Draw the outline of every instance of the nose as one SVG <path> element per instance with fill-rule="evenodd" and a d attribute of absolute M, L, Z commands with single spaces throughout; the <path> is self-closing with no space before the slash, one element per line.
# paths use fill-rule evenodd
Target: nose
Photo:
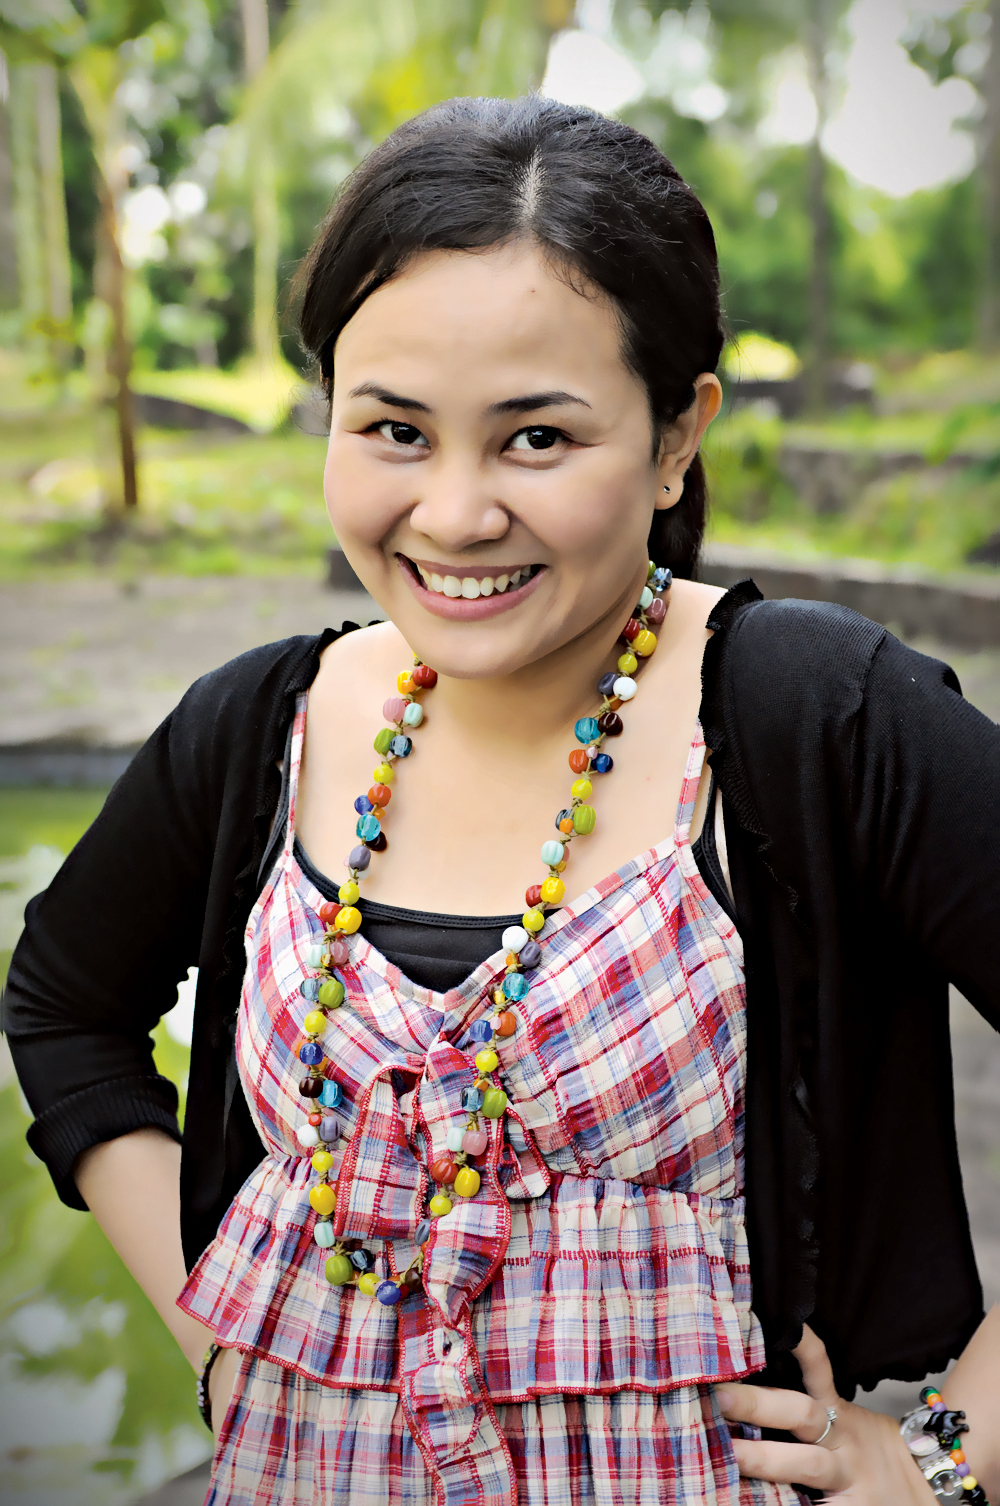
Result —
<path fill-rule="evenodd" d="M 489 483 L 488 477 L 476 468 L 452 465 L 432 471 L 432 467 L 422 467 L 420 495 L 410 514 L 410 523 L 414 530 L 447 551 L 457 552 L 480 543 L 497 541 L 510 529 L 510 516 Z"/>

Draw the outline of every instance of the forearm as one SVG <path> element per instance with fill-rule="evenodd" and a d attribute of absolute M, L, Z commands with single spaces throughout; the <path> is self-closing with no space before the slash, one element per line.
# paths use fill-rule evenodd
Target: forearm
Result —
<path fill-rule="evenodd" d="M 1000 1306 L 993 1306 L 940 1390 L 948 1406 L 966 1412 L 969 1430 L 962 1443 L 969 1465 L 991 1503 L 1000 1502 Z"/>
<path fill-rule="evenodd" d="M 180 1148 L 170 1136 L 156 1129 L 142 1129 L 91 1148 L 81 1156 L 74 1174 L 79 1191 L 113 1246 L 169 1329 L 194 1368 L 198 1369 L 211 1334 L 206 1327 L 180 1310 L 175 1301 L 186 1279 L 180 1232 Z"/>

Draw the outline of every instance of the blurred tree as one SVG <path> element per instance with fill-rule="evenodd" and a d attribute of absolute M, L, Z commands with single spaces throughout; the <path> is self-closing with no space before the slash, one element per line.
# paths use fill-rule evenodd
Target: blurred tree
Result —
<path fill-rule="evenodd" d="M 256 139 L 251 180 L 252 218 L 254 233 L 252 336 L 254 355 L 270 367 L 280 358 L 277 328 L 278 263 L 280 252 L 280 224 L 275 155 L 270 137 L 264 134 Z M 243 27 L 245 78 L 251 86 L 266 66 L 269 52 L 269 21 L 267 0 L 240 0 Z"/>
<path fill-rule="evenodd" d="M 97 172 L 102 240 L 95 290 L 107 305 L 111 317 L 112 341 L 108 366 L 115 385 L 123 500 L 126 510 L 138 506 L 134 412 L 130 378 L 132 354 L 127 324 L 125 274 L 118 234 L 118 205 L 128 181 L 121 151 L 121 110 L 118 92 L 123 70 L 122 44 L 145 31 L 163 16 L 163 0 L 78 0 L 78 8 L 66 0 L 40 0 L 25 7 L 24 0 L 0 0 L 0 40 L 12 62 L 41 64 L 66 69 L 80 101 L 90 132 Z"/>
<path fill-rule="evenodd" d="M 19 297 L 23 334 L 47 371 L 58 376 L 65 372 L 72 352 L 70 259 L 62 165 L 58 73 L 51 63 L 24 61 L 9 68 L 11 160 Z"/>
<path fill-rule="evenodd" d="M 964 122 L 976 130 L 984 233 L 978 332 L 980 344 L 989 352 L 1000 350 L 1000 0 L 969 0 L 945 16 L 917 16 L 902 40 L 912 61 L 922 68 L 936 85 L 956 76 L 974 85 L 980 96 L 980 111 Z"/>

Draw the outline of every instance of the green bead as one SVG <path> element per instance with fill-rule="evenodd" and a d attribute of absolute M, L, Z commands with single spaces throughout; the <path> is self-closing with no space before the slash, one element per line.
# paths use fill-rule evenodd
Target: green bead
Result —
<path fill-rule="evenodd" d="M 376 752 L 383 756 L 389 753 L 393 738 L 395 734 L 392 728 L 382 728 L 376 735 L 374 742 L 374 748 Z"/>
<path fill-rule="evenodd" d="M 329 978 L 321 982 L 318 994 L 318 1002 L 326 1008 L 337 1008 L 343 1003 L 345 996 L 345 990 L 343 984 L 337 978 Z"/>
<path fill-rule="evenodd" d="M 653 561 L 649 559 L 648 564 L 647 579 L 651 579 L 656 571 L 657 567 Z"/>
<path fill-rule="evenodd" d="M 336 1254 L 328 1259 L 325 1264 L 325 1275 L 328 1282 L 335 1286 L 342 1286 L 349 1283 L 353 1280 L 355 1272 L 351 1262 L 345 1254 Z"/>
<path fill-rule="evenodd" d="M 491 1088 L 485 1092 L 481 1111 L 486 1118 L 499 1119 L 506 1110 L 508 1101 L 507 1093 L 503 1089 Z"/>
<path fill-rule="evenodd" d="M 574 831 L 579 834 L 591 834 L 596 827 L 596 810 L 591 806 L 583 804 L 573 810 L 573 821 Z M 322 999 L 322 985 L 320 993 Z"/>

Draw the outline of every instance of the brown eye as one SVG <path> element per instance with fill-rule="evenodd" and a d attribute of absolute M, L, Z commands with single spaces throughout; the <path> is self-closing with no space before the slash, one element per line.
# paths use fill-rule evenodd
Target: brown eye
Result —
<path fill-rule="evenodd" d="M 407 446 L 427 445 L 427 441 L 419 429 L 410 424 L 394 421 L 386 421 L 378 426 L 378 432 L 395 443 Z"/>
<path fill-rule="evenodd" d="M 542 451 L 552 448 L 561 437 L 560 433 L 557 429 L 546 426 L 535 426 L 520 431 L 511 442 L 511 447 L 518 449 L 530 448 L 536 451 Z"/>

